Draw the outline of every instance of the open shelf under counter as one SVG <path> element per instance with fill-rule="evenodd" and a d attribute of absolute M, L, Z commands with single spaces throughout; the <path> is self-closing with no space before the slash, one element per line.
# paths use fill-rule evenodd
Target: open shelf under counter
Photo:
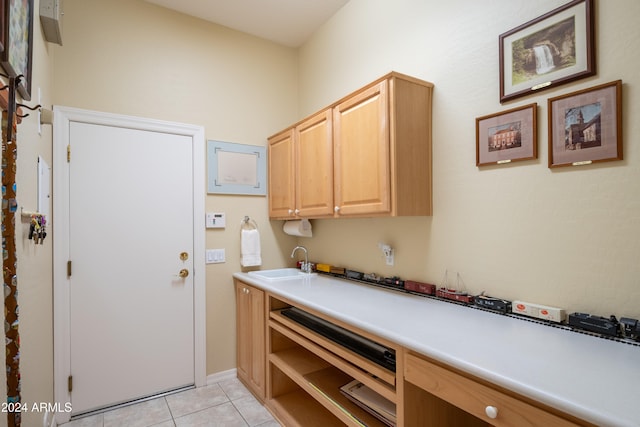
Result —
<path fill-rule="evenodd" d="M 293 321 L 284 316 L 278 311 L 271 311 L 269 315 L 270 319 L 269 324 L 270 328 L 280 333 L 324 360 L 335 366 L 366 385 L 384 397 L 392 401 L 396 401 L 396 373 L 384 368 L 352 351 Z"/>
<path fill-rule="evenodd" d="M 291 407 L 291 393 L 298 395 L 297 405 L 309 405 L 313 407 L 314 417 L 320 417 L 323 421 L 320 425 L 345 425 L 358 427 L 365 426 L 385 426 L 382 422 L 352 402 L 340 392 L 340 388 L 354 379 L 350 376 L 313 355 L 303 348 L 298 347 L 285 350 L 269 355 L 269 361 L 272 369 L 277 369 L 300 388 L 297 392 L 290 392 L 271 398 L 271 403 L 279 403 L 276 412 L 284 418 L 292 418 L 300 423 L 300 417 L 308 417 L 297 406 Z M 319 403 L 324 411 L 316 407 Z M 302 426 L 311 425 L 317 425 L 301 423 Z"/>
<path fill-rule="evenodd" d="M 267 401 L 269 407 L 280 422 L 287 426 L 314 427 L 323 427 L 335 425 L 343 425 L 344 423 L 340 422 L 317 401 L 313 399 L 310 395 L 298 389 L 272 398 Z"/>

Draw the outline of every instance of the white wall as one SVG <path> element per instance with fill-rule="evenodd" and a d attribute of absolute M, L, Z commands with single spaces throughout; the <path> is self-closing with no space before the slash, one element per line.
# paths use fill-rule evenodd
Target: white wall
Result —
<path fill-rule="evenodd" d="M 629 0 L 596 2 L 597 76 L 500 105 L 499 97 L 498 35 L 564 4 L 565 0 L 479 2 L 466 0 L 435 1 L 413 0 L 352 0 L 300 50 L 301 115 L 310 114 L 389 71 L 400 71 L 434 83 L 433 118 L 434 213 L 432 218 L 341 220 L 319 220 L 314 223 L 314 238 L 305 240 L 313 259 L 377 273 L 440 283 L 446 270 L 460 273 L 468 292 L 515 298 L 606 316 L 613 314 L 640 317 L 640 262 L 640 154 L 636 148 L 640 125 L 634 118 L 640 113 L 638 94 L 640 58 L 637 54 L 640 31 L 635 18 L 640 15 L 640 2 Z M 547 98 L 619 79 L 623 79 L 623 116 L 624 160 L 577 168 L 550 170 L 547 166 Z M 475 118 L 534 102 L 538 102 L 538 159 L 505 166 L 475 167 Z M 387 267 L 375 243 L 382 239 L 397 248 L 395 267 Z"/>

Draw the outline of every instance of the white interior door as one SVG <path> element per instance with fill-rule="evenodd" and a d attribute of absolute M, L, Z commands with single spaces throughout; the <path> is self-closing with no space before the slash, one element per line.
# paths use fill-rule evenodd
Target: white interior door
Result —
<path fill-rule="evenodd" d="M 54 225 L 56 236 L 67 240 L 66 247 L 60 248 L 71 262 L 71 272 L 62 285 L 55 283 L 60 274 L 54 272 L 54 285 L 69 287 L 65 292 L 55 291 L 57 298 L 68 298 L 68 351 L 60 352 L 68 357 L 68 368 L 73 390 L 65 397 L 72 403 L 73 415 L 203 382 L 203 331 L 203 314 L 197 295 L 203 293 L 203 280 L 197 275 L 204 253 L 197 231 L 203 213 L 197 199 L 205 197 L 194 176 L 202 176 L 197 157 L 205 154 L 195 152 L 193 135 L 147 129 L 137 126 L 97 123 L 70 120 L 66 123 L 70 150 L 70 160 L 67 164 L 68 191 L 61 203 L 68 203 L 68 222 L 59 229 Z M 64 381 L 64 373 L 57 371 L 56 380 Z M 66 345 L 65 341 L 56 339 L 56 344 Z"/>

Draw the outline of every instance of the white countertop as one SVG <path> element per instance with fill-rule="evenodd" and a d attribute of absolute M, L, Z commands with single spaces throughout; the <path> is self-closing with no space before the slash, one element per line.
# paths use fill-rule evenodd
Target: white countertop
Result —
<path fill-rule="evenodd" d="M 246 273 L 235 273 L 234 277 L 269 292 L 323 313 L 483 379 L 600 426 L 640 426 L 640 347 L 599 338 L 446 302 L 350 281 L 320 275 L 299 279 L 291 279 L 269 282 Z"/>

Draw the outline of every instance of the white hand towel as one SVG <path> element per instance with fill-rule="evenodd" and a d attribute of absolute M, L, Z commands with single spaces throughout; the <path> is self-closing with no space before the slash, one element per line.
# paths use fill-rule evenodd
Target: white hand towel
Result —
<path fill-rule="evenodd" d="M 242 267 L 257 266 L 261 265 L 261 255 L 260 236 L 258 230 L 254 229 L 250 230 L 243 230 L 241 232 L 241 263 Z"/>

